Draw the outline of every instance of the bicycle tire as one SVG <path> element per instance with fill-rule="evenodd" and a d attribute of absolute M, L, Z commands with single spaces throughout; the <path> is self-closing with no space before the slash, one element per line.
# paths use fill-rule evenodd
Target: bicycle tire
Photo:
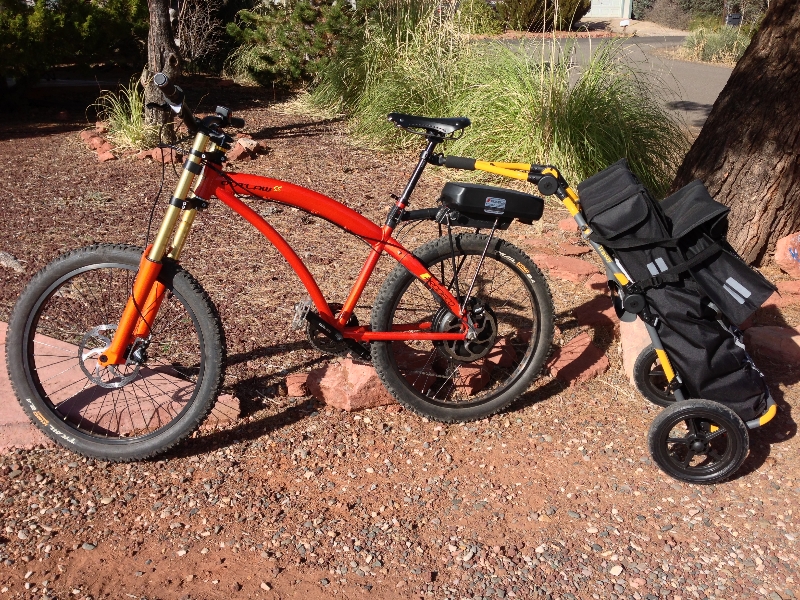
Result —
<path fill-rule="evenodd" d="M 147 345 L 143 345 L 143 357 L 139 362 L 117 367 L 117 371 L 101 370 L 92 357 L 111 335 L 124 307 L 143 252 L 134 246 L 101 244 L 74 250 L 56 259 L 34 276 L 19 298 L 9 320 L 6 348 L 8 373 L 19 402 L 33 423 L 54 441 L 78 453 L 103 460 L 121 462 L 147 458 L 166 451 L 194 431 L 209 414 L 220 391 L 224 374 L 225 340 L 217 310 L 198 282 L 173 261 L 166 258 L 158 278 L 167 290 Z"/>
<path fill-rule="evenodd" d="M 653 460 L 666 474 L 681 481 L 698 484 L 713 484 L 728 478 L 736 472 L 747 457 L 749 446 L 749 437 L 747 426 L 735 412 L 723 404 L 709 400 L 691 399 L 676 402 L 659 413 L 651 425 L 648 435 L 648 446 Z"/>
<path fill-rule="evenodd" d="M 668 382 L 662 366 L 656 364 L 659 359 L 654 348 L 651 343 L 639 353 L 634 365 L 633 372 L 634 384 L 641 395 L 654 404 L 664 407 L 672 406 L 676 400 L 674 394 L 668 391 Z"/>
<path fill-rule="evenodd" d="M 488 236 L 479 234 L 462 234 L 453 237 L 454 252 L 447 235 L 419 247 L 414 253 L 451 292 L 465 294 L 482 254 L 487 251 L 472 296 L 482 309 L 481 334 L 476 342 L 448 344 L 421 341 L 405 342 L 371 342 L 372 360 L 382 382 L 392 395 L 407 408 L 426 417 L 443 422 L 464 422 L 484 418 L 501 410 L 527 390 L 531 382 L 539 373 L 550 353 L 553 334 L 553 306 L 549 288 L 540 270 L 520 249 L 499 238 L 493 238 L 487 248 Z M 433 331 L 453 318 L 440 299 L 403 267 L 398 264 L 384 283 L 374 304 L 371 321 L 373 331 L 389 331 L 395 324 L 431 319 Z M 482 339 L 483 332 L 492 329 L 494 337 Z M 452 277 L 463 272 L 464 277 Z M 475 317 L 476 327 L 481 319 Z"/>

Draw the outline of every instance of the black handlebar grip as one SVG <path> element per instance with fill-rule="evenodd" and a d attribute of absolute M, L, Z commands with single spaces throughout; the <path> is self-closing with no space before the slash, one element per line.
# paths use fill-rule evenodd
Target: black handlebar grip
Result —
<path fill-rule="evenodd" d="M 155 73 L 153 80 L 154 84 L 158 87 L 166 99 L 172 104 L 177 106 L 183 103 L 184 97 L 184 93 L 181 88 L 171 83 L 166 75 L 162 73 Z"/>
<path fill-rule="evenodd" d="M 243 118 L 237 117 L 230 117 L 229 120 L 230 126 L 234 127 L 239 129 L 244 127 L 245 125 L 245 121 Z"/>
<path fill-rule="evenodd" d="M 443 165 L 447 168 L 466 170 L 475 170 L 476 159 L 472 158 L 453 156 L 446 156 L 444 159 Z"/>

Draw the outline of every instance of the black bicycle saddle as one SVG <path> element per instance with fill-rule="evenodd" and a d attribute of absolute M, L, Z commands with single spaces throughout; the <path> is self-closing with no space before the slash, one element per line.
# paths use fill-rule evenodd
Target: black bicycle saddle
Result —
<path fill-rule="evenodd" d="M 428 135 L 436 137 L 442 137 L 450 135 L 469 126 L 471 122 L 469 118 L 465 117 L 441 118 L 433 118 L 392 112 L 387 116 L 388 120 L 394 123 L 398 126 L 414 133 L 420 133 L 424 132 Z"/>

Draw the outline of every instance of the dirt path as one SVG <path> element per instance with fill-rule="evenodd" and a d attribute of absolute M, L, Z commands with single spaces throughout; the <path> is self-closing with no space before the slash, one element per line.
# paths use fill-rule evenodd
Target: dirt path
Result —
<path fill-rule="evenodd" d="M 653 466 L 646 449 L 646 431 L 657 410 L 633 392 L 621 371 L 619 345 L 610 326 L 581 327 L 570 311 L 597 295 L 582 284 L 551 280 L 562 344 L 585 330 L 607 353 L 612 367 L 602 376 L 573 388 L 545 376 L 504 414 L 473 424 L 444 426 L 407 413 L 380 409 L 352 415 L 280 395 L 285 375 L 326 360 L 288 327 L 292 306 L 303 294 L 274 251 L 217 205 L 203 215 L 189 242 L 185 262 L 220 306 L 229 343 L 228 389 L 242 398 L 246 417 L 234 425 L 200 434 L 161 460 L 125 465 L 97 463 L 51 447 L 0 455 L 0 598 L 309 598 L 648 598 L 791 598 L 800 593 L 798 562 L 800 470 L 795 422 L 800 395 L 797 366 L 762 364 L 782 411 L 770 426 L 752 433 L 750 457 L 734 480 L 718 486 L 692 487 L 667 478 Z M 3 248 L 24 263 L 26 273 L 0 270 L 0 319 L 5 319 L 24 282 L 59 251 L 96 241 L 142 242 L 150 201 L 161 170 L 153 164 L 130 160 L 101 164 L 82 147 L 76 131 L 53 132 L 44 126 L 2 130 L 0 161 L 15 168 L 0 175 L 4 198 L 0 232 Z M 255 100 L 244 114 L 255 137 L 268 138 L 273 151 L 245 168 L 293 180 L 339 198 L 374 219 L 383 219 L 389 198 L 408 174 L 413 156 L 389 156 L 346 145 L 343 125 L 281 115 Z M 303 251 L 326 291 L 338 300 L 363 259 L 365 247 L 289 209 L 269 216 Z M 443 181 L 431 172 L 421 186 L 416 207 L 432 206 Z M 542 231 L 570 240 L 555 224 L 566 215 L 549 202 Z M 538 230 L 516 225 L 505 236 L 523 246 Z M 405 239 L 413 247 L 436 234 L 420 226 Z M 358 317 L 369 319 L 369 295 Z"/>

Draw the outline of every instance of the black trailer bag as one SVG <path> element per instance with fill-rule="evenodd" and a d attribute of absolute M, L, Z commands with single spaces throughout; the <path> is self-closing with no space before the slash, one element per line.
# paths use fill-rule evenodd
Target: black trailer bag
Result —
<path fill-rule="evenodd" d="M 690 397 L 721 401 L 747 421 L 764 412 L 767 391 L 760 373 L 755 369 L 735 333 L 718 321 L 711 302 L 733 323 L 739 324 L 752 314 L 774 291 L 774 287 L 757 272 L 744 263 L 725 241 L 728 208 L 713 200 L 700 182 L 693 182 L 659 204 L 628 168 L 624 159 L 578 185 L 581 208 L 592 231 L 591 238 L 610 250 L 621 269 L 642 288 L 654 315 L 659 317 L 658 333 Z"/>
<path fill-rule="evenodd" d="M 661 202 L 661 207 L 670 224 L 671 233 L 684 260 L 690 262 L 705 252 L 709 256 L 689 268 L 691 275 L 717 307 L 735 324 L 740 325 L 773 294 L 776 288 L 757 271 L 748 266 L 730 246 L 725 239 L 728 227 L 727 215 L 730 209 L 712 199 L 702 182 L 694 181 Z"/>
<path fill-rule="evenodd" d="M 708 298 L 699 293 L 693 281 L 689 280 L 678 284 L 673 284 L 649 290 L 647 296 L 652 313 L 659 318 L 656 328 L 660 339 L 674 368 L 681 377 L 687 397 L 713 400 L 724 404 L 733 410 L 745 421 L 754 419 L 765 413 L 768 391 L 764 378 L 756 368 L 744 348 L 740 333 L 728 328 L 718 320 L 715 311 L 710 307 Z"/>
<path fill-rule="evenodd" d="M 692 182 L 660 203 L 656 202 L 628 168 L 624 159 L 578 185 L 581 207 L 589 224 L 593 228 L 592 239 L 612 250 L 622 270 L 644 290 L 680 281 L 689 273 L 701 289 L 734 324 L 740 325 L 759 308 L 776 289 L 758 272 L 748 266 L 726 242 L 728 207 L 713 200 L 701 182 Z"/>

